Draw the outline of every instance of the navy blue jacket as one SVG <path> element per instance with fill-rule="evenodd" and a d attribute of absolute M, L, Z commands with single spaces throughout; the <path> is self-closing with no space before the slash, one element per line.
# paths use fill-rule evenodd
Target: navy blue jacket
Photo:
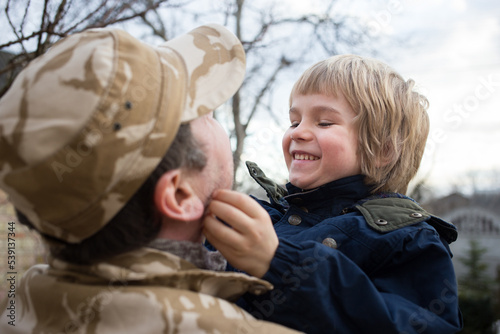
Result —
<path fill-rule="evenodd" d="M 249 167 L 257 181 L 267 189 L 271 202 L 260 201 L 271 217 L 279 239 L 279 245 L 268 271 L 263 278 L 274 285 L 274 290 L 262 296 L 245 295 L 238 303 L 256 317 L 275 322 L 308 333 L 432 333 L 440 334 L 455 333 L 463 326 L 458 304 L 457 285 L 448 244 L 456 239 L 457 234 L 454 226 L 430 215 L 409 198 L 395 193 L 372 196 L 361 175 L 338 180 L 311 191 L 303 191 L 288 183 L 286 192 L 272 184 L 263 184 L 258 170 Z"/>

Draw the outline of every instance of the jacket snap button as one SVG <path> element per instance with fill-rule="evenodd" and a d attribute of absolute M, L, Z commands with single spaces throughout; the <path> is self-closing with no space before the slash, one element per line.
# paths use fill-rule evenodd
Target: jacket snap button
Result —
<path fill-rule="evenodd" d="M 414 218 L 419 218 L 423 216 L 421 213 L 416 212 L 409 215 Z"/>
<path fill-rule="evenodd" d="M 331 238 L 325 238 L 322 242 L 322 244 L 334 249 L 335 249 L 339 246 L 338 245 L 335 239 Z"/>
<path fill-rule="evenodd" d="M 387 220 L 382 219 L 378 219 L 375 223 L 378 225 L 387 225 L 388 221 L 387 223 Z"/>
<path fill-rule="evenodd" d="M 288 219 L 289 224 L 294 225 L 298 225 L 300 224 L 302 220 L 300 216 L 296 215 L 291 215 Z"/>

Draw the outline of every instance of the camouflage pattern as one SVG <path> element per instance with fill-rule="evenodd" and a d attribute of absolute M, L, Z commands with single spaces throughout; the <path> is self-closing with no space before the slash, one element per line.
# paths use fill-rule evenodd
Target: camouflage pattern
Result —
<path fill-rule="evenodd" d="M 149 333 L 276 333 L 299 333 L 279 325 L 257 320 L 240 308 L 226 300 L 233 300 L 245 292 L 259 294 L 267 291 L 272 287 L 268 282 L 239 273 L 221 272 L 202 270 L 174 255 L 149 248 L 143 248 L 91 266 L 74 265 L 51 259 L 48 265 L 36 265 L 26 272 L 16 294 L 16 317 L 15 326 L 7 325 L 7 313 L 5 301 L 1 307 L 3 311 L 0 324 L 0 332 L 4 334 L 25 333 L 47 334 L 78 333 L 98 334 L 105 333 Z"/>
<path fill-rule="evenodd" d="M 231 97 L 242 83 L 245 71 L 245 54 L 239 40 L 222 26 L 208 24 L 156 47 L 146 45 L 125 32 L 115 29 L 93 29 L 67 37 L 54 45 L 49 51 L 32 62 L 18 76 L 8 92 L 0 99 L 0 187 L 8 193 L 11 201 L 35 226 L 40 232 L 75 244 L 96 233 L 117 213 L 146 179 L 167 151 L 181 123 L 208 113 Z"/>

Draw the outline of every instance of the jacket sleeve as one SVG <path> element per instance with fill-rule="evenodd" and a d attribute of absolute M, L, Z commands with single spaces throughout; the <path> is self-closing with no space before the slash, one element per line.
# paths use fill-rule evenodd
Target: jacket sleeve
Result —
<path fill-rule="evenodd" d="M 327 247 L 318 242 L 308 241 L 293 243 L 285 239 L 280 239 L 280 243 L 269 270 L 263 278 L 272 283 L 276 289 L 265 295 L 257 297 L 246 296 L 242 303 L 254 316 L 283 324 L 290 327 L 310 333 L 432 333 L 440 334 L 455 333 L 461 328 L 461 316 L 459 311 L 456 281 L 449 253 L 434 230 L 427 228 L 412 229 L 410 234 L 401 241 L 398 249 L 393 251 L 391 259 L 368 275 L 355 263 L 338 250 Z"/>

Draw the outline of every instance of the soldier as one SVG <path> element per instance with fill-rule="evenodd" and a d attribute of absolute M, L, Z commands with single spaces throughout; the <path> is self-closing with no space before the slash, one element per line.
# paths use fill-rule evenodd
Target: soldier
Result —
<path fill-rule="evenodd" d="M 123 31 L 112 29 L 93 29 L 64 38 L 24 69 L 0 102 L 0 187 L 8 193 L 21 222 L 35 229 L 42 235 L 50 250 L 47 265 L 35 265 L 26 272 L 13 297 L 3 301 L 0 333 L 288 333 L 294 332 L 278 325 L 260 321 L 230 302 L 247 292 L 258 294 L 266 292 L 273 287 L 267 282 L 244 274 L 223 272 L 226 261 L 217 253 L 207 251 L 202 245 L 201 220 L 213 192 L 219 188 L 231 188 L 233 175 L 231 152 L 227 135 L 210 113 L 232 96 L 242 83 L 245 71 L 245 54 L 237 38 L 220 25 L 206 25 L 156 47 L 148 46 Z"/>

